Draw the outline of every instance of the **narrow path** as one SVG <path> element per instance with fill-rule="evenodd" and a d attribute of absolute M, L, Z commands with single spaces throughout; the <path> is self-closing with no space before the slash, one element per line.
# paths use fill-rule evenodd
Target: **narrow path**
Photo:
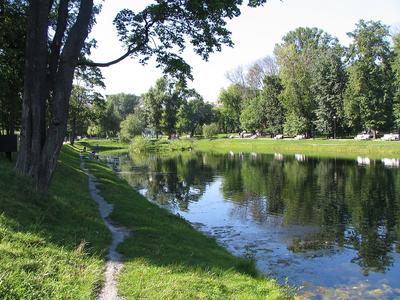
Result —
<path fill-rule="evenodd" d="M 99 193 L 99 191 L 96 186 L 96 179 L 85 166 L 84 158 L 81 154 L 80 159 L 80 168 L 88 175 L 89 181 L 89 190 L 92 198 L 99 206 L 100 214 L 104 222 L 112 234 L 112 241 L 109 248 L 108 259 L 106 266 L 105 277 L 105 283 L 97 299 L 100 300 L 117 300 L 121 299 L 118 295 L 116 281 L 116 276 L 123 266 L 122 260 L 122 256 L 116 249 L 119 244 L 124 241 L 126 237 L 130 234 L 129 230 L 123 227 L 118 227 L 111 223 L 109 216 L 113 210 L 113 205 L 107 202 Z"/>

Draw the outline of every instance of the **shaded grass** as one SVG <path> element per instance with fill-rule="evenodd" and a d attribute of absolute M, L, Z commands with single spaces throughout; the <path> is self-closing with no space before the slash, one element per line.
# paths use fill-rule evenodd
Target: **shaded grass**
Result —
<path fill-rule="evenodd" d="M 194 229 L 184 220 L 151 203 L 141 195 L 130 187 L 128 183 L 115 175 L 110 168 L 98 162 L 90 161 L 86 164 L 99 181 L 101 194 L 108 201 L 114 204 L 114 210 L 111 216 L 112 220 L 130 229 L 134 234 L 118 247 L 125 260 L 125 266 L 118 280 L 119 291 L 127 299 L 269 299 L 287 298 L 291 290 L 287 287 L 281 287 L 273 280 L 262 277 L 257 271 L 253 260 L 235 257 L 219 246 L 213 238 L 207 237 Z"/>
<path fill-rule="evenodd" d="M 79 168 L 79 159 L 75 150 L 68 146 L 63 148 L 58 167 L 49 194 L 46 196 L 35 193 L 31 188 L 31 183 L 29 179 L 17 175 L 13 172 L 11 163 L 0 159 L 0 299 L 89 299 L 94 298 L 103 280 L 104 256 L 111 236 L 99 217 L 97 206 L 90 197 L 87 186 L 87 177 Z"/>

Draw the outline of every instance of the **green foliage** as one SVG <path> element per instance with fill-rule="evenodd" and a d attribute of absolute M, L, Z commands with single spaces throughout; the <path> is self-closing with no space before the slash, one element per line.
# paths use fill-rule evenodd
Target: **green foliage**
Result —
<path fill-rule="evenodd" d="M 90 124 L 95 124 L 95 123 L 99 117 L 95 108 L 94 107 L 104 107 L 104 100 L 101 94 L 97 93 L 93 89 L 86 86 L 80 85 L 75 85 L 73 87 L 70 99 L 70 106 L 68 122 L 68 132 L 72 143 L 77 135 L 85 135 L 88 131 Z M 95 133 L 92 129 L 90 133 Z"/>
<path fill-rule="evenodd" d="M 147 151 L 153 146 L 153 144 L 151 140 L 147 138 L 141 136 L 137 136 L 132 139 L 130 144 L 129 147 L 129 153 L 139 153 Z"/>
<path fill-rule="evenodd" d="M 15 129 L 19 128 L 21 116 L 21 109 L 23 86 L 23 80 L 24 76 L 23 72 L 25 51 L 26 25 L 27 20 L 26 15 L 27 6 L 26 2 L 21 0 L 15 1 L 7 1 L 3 0 L 0 6 L 0 134 L 2 130 L 12 135 Z"/>
<path fill-rule="evenodd" d="M 352 63 L 349 69 L 349 84 L 346 92 L 345 103 L 346 113 L 349 125 L 353 125 L 355 120 L 359 120 L 363 128 L 375 131 L 389 128 L 391 126 L 392 108 L 392 92 L 391 88 L 392 72 L 389 64 L 391 57 L 390 45 L 388 39 L 389 34 L 388 27 L 378 22 L 361 20 L 356 26 L 355 30 L 348 35 L 354 40 L 350 47 L 350 56 Z"/>
<path fill-rule="evenodd" d="M 206 125 L 208 124 L 203 125 L 203 136 L 207 138 L 210 138 L 218 134 L 219 130 L 218 124 L 214 123 L 213 123 Z"/>
<path fill-rule="evenodd" d="M 121 122 L 121 124 L 120 137 L 121 141 L 126 143 L 128 142 L 134 137 L 138 135 L 141 135 L 145 127 L 145 123 L 143 119 L 137 114 L 129 114 L 124 121 Z"/>
<path fill-rule="evenodd" d="M 240 2 L 231 0 L 215 1 L 180 1 L 157 2 L 150 4 L 141 11 L 136 13 L 128 9 L 122 10 L 116 17 L 114 21 L 121 41 L 130 49 L 129 54 L 140 58 L 140 63 L 146 63 L 152 56 L 156 59 L 158 66 L 162 68 L 165 73 L 181 80 L 191 76 L 191 68 L 179 54 L 185 49 L 187 40 L 192 44 L 194 52 L 204 59 L 208 59 L 210 53 L 221 50 L 223 45 L 232 46 L 231 33 L 226 27 L 226 20 L 231 19 L 240 15 Z M 258 7 L 263 1 L 252 1 L 249 5 Z M 157 43 L 153 43 L 156 39 Z"/>
<path fill-rule="evenodd" d="M 394 44 L 394 57 L 393 61 L 392 66 L 394 73 L 394 92 L 393 109 L 393 113 L 395 126 L 399 129 L 400 127 L 400 33 L 399 33 L 394 36 L 393 40 Z"/>
<path fill-rule="evenodd" d="M 265 118 L 264 105 L 264 100 L 262 96 L 260 96 L 247 100 L 241 113 L 240 119 L 241 127 L 248 131 L 253 132 L 257 131 L 264 132 L 267 126 Z"/>
<path fill-rule="evenodd" d="M 347 77 L 345 67 L 342 60 L 344 50 L 338 45 L 336 45 L 319 54 L 314 67 L 312 89 L 312 90 L 317 103 L 317 107 L 315 111 L 316 118 L 314 123 L 318 131 L 323 134 L 330 134 L 333 136 L 335 131 L 337 130 L 337 124 L 341 124 L 344 117 L 343 98 L 345 87 L 346 89 Z"/>
<path fill-rule="evenodd" d="M 107 103 L 112 103 L 116 115 L 118 119 L 122 121 L 122 120 L 126 119 L 129 114 L 137 113 L 135 112 L 139 109 L 140 101 L 140 97 L 133 94 L 117 93 L 119 94 L 107 95 Z"/>
<path fill-rule="evenodd" d="M 301 116 L 298 115 L 292 112 L 289 112 L 286 116 L 286 120 L 284 126 L 284 132 L 286 135 L 293 136 L 301 134 L 303 134 L 307 131 L 308 125 L 308 121 L 305 117 Z"/>
<path fill-rule="evenodd" d="M 319 54 L 329 48 L 335 40 L 331 36 L 319 29 L 315 28 L 300 28 L 290 32 L 283 37 L 283 43 L 276 46 L 275 53 L 280 70 L 280 76 L 284 88 L 282 94 L 282 99 L 286 110 L 288 114 L 285 124 L 285 129 L 289 132 L 306 133 L 310 134 L 313 128 L 313 122 L 315 118 L 315 110 L 317 106 L 316 100 L 312 89 L 312 85 L 314 73 L 314 65 Z M 294 125 L 289 123 L 294 121 Z"/>
<path fill-rule="evenodd" d="M 241 86 L 235 84 L 230 86 L 226 89 L 222 89 L 219 96 L 219 101 L 222 105 L 220 112 L 224 121 L 223 125 L 225 129 L 225 132 L 236 132 L 240 131 L 240 117 L 242 109 L 243 100 L 244 100 L 243 90 Z"/>
<path fill-rule="evenodd" d="M 120 93 L 119 94 L 109 95 L 106 97 L 106 101 L 105 105 L 99 106 L 96 107 L 97 113 L 96 111 L 97 119 L 91 122 L 91 133 L 98 132 L 97 136 L 116 136 L 119 132 L 121 128 L 121 122 L 127 118 L 127 116 L 134 113 L 139 115 L 143 113 L 140 108 L 140 99 L 137 95 Z"/>
<path fill-rule="evenodd" d="M 274 134 L 281 133 L 284 120 L 284 111 L 283 106 L 279 98 L 282 88 L 279 77 L 275 75 L 269 75 L 264 78 L 264 82 L 263 89 L 257 97 L 247 100 L 244 105 L 240 118 L 242 127 L 249 131 L 270 132 L 268 133 Z"/>
<path fill-rule="evenodd" d="M 215 116 L 212 105 L 208 103 L 205 103 L 203 99 L 199 95 L 194 98 L 185 101 L 179 109 L 177 115 L 178 118 L 177 123 L 177 128 L 178 132 L 183 133 L 189 133 L 191 138 L 193 137 L 197 129 L 201 128 L 205 124 L 209 124 L 214 120 Z"/>

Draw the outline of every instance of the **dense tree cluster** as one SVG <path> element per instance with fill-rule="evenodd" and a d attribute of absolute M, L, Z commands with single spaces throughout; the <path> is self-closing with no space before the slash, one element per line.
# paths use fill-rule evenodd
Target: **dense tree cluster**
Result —
<path fill-rule="evenodd" d="M 180 134 L 187 133 L 192 137 L 205 124 L 211 123 L 214 119 L 215 114 L 212 105 L 204 102 L 203 98 L 193 89 L 188 89 L 183 81 L 172 80 L 171 78 L 163 77 L 156 81 L 155 86 L 151 87 L 148 92 L 143 95 L 146 120 L 146 124 L 153 129 L 157 137 L 161 133 L 170 137 L 176 133 Z"/>
<path fill-rule="evenodd" d="M 354 31 L 348 34 L 352 40 L 350 46 L 346 48 L 339 44 L 337 39 L 317 28 L 299 28 L 286 34 L 281 43 L 276 45 L 274 53 L 277 60 L 270 58 L 256 62 L 246 70 L 240 67 L 226 75 L 232 83 L 228 88 L 222 90 L 219 99 L 221 118 L 219 122 L 221 130 L 226 132 L 242 130 L 267 133 L 292 135 L 301 134 L 308 136 L 320 135 L 333 137 L 336 133 L 344 135 L 365 131 L 373 133 L 400 129 L 399 114 L 399 84 L 400 64 L 399 35 L 394 35 L 392 44 L 388 27 L 379 22 L 362 20 L 357 23 Z"/>

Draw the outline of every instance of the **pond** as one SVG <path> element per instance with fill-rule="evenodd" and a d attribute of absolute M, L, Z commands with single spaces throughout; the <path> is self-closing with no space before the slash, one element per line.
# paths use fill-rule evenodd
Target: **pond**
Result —
<path fill-rule="evenodd" d="M 135 188 L 152 201 L 189 221 L 195 228 L 213 237 L 235 255 L 254 257 L 259 270 L 275 278 L 282 283 L 286 281 L 300 287 L 299 294 L 309 298 L 381 298 L 392 299 L 400 297 L 400 174 L 399 161 L 395 159 L 372 160 L 360 157 L 353 160 L 311 158 L 300 154 L 295 155 L 235 154 L 190 153 L 186 152 L 166 156 L 152 155 L 136 155 L 130 158 L 120 158 L 118 166 L 119 173 Z"/>

